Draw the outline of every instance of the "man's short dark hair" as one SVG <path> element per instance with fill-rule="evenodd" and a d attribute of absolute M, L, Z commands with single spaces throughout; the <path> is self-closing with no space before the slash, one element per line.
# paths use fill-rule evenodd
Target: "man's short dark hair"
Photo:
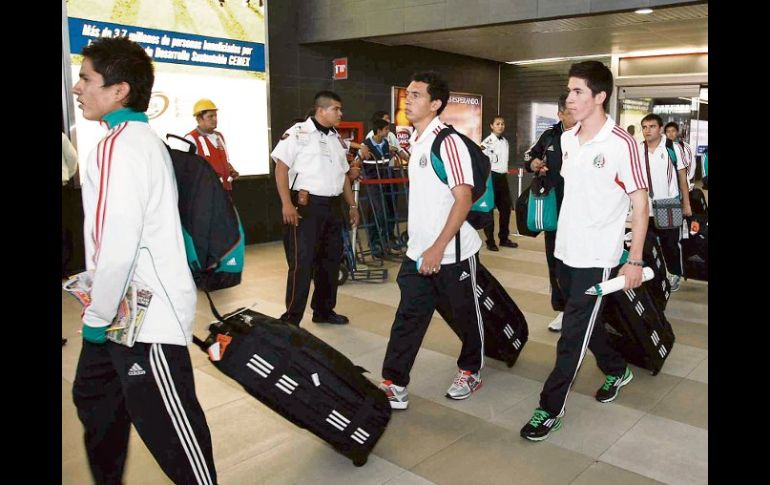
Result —
<path fill-rule="evenodd" d="M 664 132 L 668 130 L 669 127 L 671 127 L 675 128 L 678 133 L 679 129 L 679 125 L 676 122 L 672 121 L 667 123 L 666 124 L 664 127 Z"/>
<path fill-rule="evenodd" d="M 430 101 L 440 100 L 442 103 L 436 114 L 439 115 L 443 112 L 447 105 L 449 97 L 449 88 L 447 83 L 438 72 L 432 71 L 421 71 L 413 74 L 411 80 L 415 82 L 422 82 L 428 84 L 427 90 L 430 97 Z"/>
<path fill-rule="evenodd" d="M 658 126 L 661 127 L 663 126 L 663 121 L 662 119 L 659 115 L 651 113 L 642 118 L 640 122 L 640 124 L 644 125 L 644 122 L 653 120 L 657 122 Z"/>
<path fill-rule="evenodd" d="M 327 108 L 331 105 L 331 101 L 336 101 L 342 103 L 341 97 L 332 91 L 326 90 L 317 93 L 314 98 L 314 108 Z"/>
<path fill-rule="evenodd" d="M 372 122 L 372 128 L 375 134 L 380 130 L 389 127 L 389 123 L 386 121 L 382 119 L 377 119 Z"/>
<path fill-rule="evenodd" d="M 500 119 L 504 122 L 505 122 L 505 118 L 502 115 L 498 114 L 494 116 L 491 121 L 490 124 L 493 124 L 496 120 Z"/>
<path fill-rule="evenodd" d="M 389 115 L 389 112 L 383 110 L 379 110 L 379 111 L 374 112 L 371 118 L 371 122 L 373 123 L 377 120 L 382 120 L 384 116 Z"/>
<path fill-rule="evenodd" d="M 564 93 L 564 94 L 560 95 L 557 102 L 558 104 L 558 111 L 562 113 L 566 111 L 566 102 L 568 94 Z"/>
<path fill-rule="evenodd" d="M 594 96 L 598 95 L 602 91 L 606 93 L 606 97 L 603 103 L 604 112 L 608 112 L 609 103 L 613 88 L 613 77 L 611 71 L 602 63 L 598 61 L 584 61 L 571 65 L 569 72 L 568 77 L 575 77 L 584 80 Z"/>
<path fill-rule="evenodd" d="M 83 49 L 82 55 L 90 60 L 95 71 L 103 77 L 105 87 L 125 82 L 130 86 L 129 94 L 123 102 L 125 107 L 144 113 L 148 108 L 154 82 L 154 72 L 152 60 L 141 46 L 125 37 L 103 37 L 95 40 Z"/>

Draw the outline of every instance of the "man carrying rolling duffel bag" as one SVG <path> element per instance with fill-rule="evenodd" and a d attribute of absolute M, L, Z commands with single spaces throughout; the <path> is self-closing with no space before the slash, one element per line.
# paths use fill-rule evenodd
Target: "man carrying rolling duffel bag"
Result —
<path fill-rule="evenodd" d="M 620 389 L 634 378 L 623 357 L 609 345 L 605 330 L 598 319 L 604 298 L 585 294 L 585 290 L 616 275 L 624 275 L 627 290 L 638 287 L 642 281 L 642 253 L 648 218 L 647 184 L 633 139 L 606 114 L 613 87 L 612 72 L 598 61 L 587 61 L 571 65 L 569 73 L 567 107 L 578 122 L 575 128 L 562 134 L 561 141 L 563 156 L 561 173 L 565 180 L 564 199 L 559 214 L 555 252 L 558 280 L 566 300 L 561 334 L 557 346 L 555 366 L 544 384 L 539 403 L 530 420 L 520 431 L 521 436 L 532 441 L 545 440 L 552 431 L 560 429 L 569 393 L 588 349 L 595 355 L 597 365 L 606 376 L 604 384 L 595 392 L 597 401 L 605 403 L 617 399 Z M 633 206 L 631 256 L 622 267 L 618 264 L 623 250 L 623 235 L 629 201 Z"/>

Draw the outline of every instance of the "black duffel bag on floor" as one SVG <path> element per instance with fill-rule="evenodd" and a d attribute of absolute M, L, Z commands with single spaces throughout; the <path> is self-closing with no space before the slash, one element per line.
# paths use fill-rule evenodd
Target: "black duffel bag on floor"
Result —
<path fill-rule="evenodd" d="M 363 375 L 366 370 L 353 364 L 348 358 L 306 330 L 249 309 L 242 308 L 224 316 L 223 321 L 212 323 L 209 328 L 210 334 L 204 343 L 194 336 L 195 344 L 208 353 L 212 362 L 220 371 L 237 381 L 250 394 L 295 425 L 308 430 L 328 443 L 358 466 L 365 465 L 369 454 L 383 433 L 390 419 L 391 408 L 385 393 Z"/>

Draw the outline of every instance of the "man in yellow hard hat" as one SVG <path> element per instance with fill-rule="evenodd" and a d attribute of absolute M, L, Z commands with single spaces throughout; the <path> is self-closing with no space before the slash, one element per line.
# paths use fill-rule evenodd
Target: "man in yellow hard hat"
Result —
<path fill-rule="evenodd" d="M 212 166 L 222 181 L 224 189 L 231 195 L 232 187 L 231 182 L 240 175 L 230 163 L 226 147 L 224 136 L 216 130 L 218 122 L 217 117 L 218 107 L 209 99 L 203 98 L 194 103 L 193 114 L 197 122 L 197 127 L 184 137 L 196 145 L 196 153 L 206 159 Z"/>

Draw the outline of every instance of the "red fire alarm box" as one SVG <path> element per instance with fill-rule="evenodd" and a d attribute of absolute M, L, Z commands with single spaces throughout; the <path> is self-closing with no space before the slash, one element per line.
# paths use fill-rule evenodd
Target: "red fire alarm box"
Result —
<path fill-rule="evenodd" d="M 348 79 L 348 58 L 339 58 L 333 60 L 333 79 L 335 80 Z"/>

